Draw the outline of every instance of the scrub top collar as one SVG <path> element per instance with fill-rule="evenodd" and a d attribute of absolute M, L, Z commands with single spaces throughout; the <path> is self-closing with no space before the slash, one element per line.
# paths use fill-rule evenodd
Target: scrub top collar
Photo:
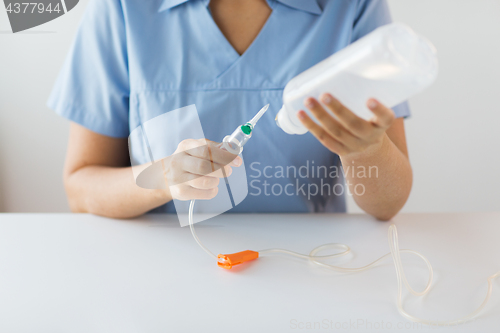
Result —
<path fill-rule="evenodd" d="M 276 0 L 290 7 L 308 12 L 314 14 L 319 15 L 322 13 L 322 9 L 319 5 L 317 0 Z M 172 8 L 190 0 L 162 0 L 160 5 L 159 12 Z M 202 0 L 208 5 L 209 0 Z"/>

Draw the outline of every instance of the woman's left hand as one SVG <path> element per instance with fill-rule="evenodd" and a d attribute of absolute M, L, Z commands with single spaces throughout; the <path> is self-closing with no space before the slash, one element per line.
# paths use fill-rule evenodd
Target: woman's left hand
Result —
<path fill-rule="evenodd" d="M 394 112 L 374 99 L 368 100 L 367 105 L 370 110 L 374 113 L 374 117 L 370 120 L 365 120 L 359 117 L 343 105 L 335 98 L 330 94 L 323 94 L 321 100 L 335 116 L 334 117 L 327 111 L 323 107 L 318 101 L 313 98 L 309 98 L 305 100 L 305 104 L 320 124 L 315 123 L 304 110 L 298 111 L 298 117 L 304 125 L 326 148 L 342 157 L 372 152 L 382 145 L 386 130 L 395 122 L 395 116 Z"/>

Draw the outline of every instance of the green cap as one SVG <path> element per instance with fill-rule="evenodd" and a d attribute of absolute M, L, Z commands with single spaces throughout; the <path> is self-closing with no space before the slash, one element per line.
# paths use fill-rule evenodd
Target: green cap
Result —
<path fill-rule="evenodd" d="M 241 126 L 241 129 L 244 134 L 249 135 L 250 135 L 253 129 L 253 126 L 251 124 L 247 123 L 246 124 Z"/>

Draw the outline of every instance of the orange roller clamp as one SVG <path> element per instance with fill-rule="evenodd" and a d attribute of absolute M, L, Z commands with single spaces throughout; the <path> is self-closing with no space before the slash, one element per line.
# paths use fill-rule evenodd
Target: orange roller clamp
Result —
<path fill-rule="evenodd" d="M 255 251 L 247 250 L 245 251 L 244 251 L 232 254 L 220 254 L 219 253 L 218 258 L 223 260 L 223 262 L 218 261 L 218 266 L 227 269 L 231 269 L 233 266 L 241 264 L 241 263 L 256 259 L 259 257 L 259 253 Z"/>

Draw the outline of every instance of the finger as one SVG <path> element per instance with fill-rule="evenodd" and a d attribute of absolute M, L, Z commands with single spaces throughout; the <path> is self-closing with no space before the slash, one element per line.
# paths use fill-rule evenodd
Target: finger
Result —
<path fill-rule="evenodd" d="M 185 172 L 173 178 L 167 180 L 169 186 L 176 185 L 184 184 L 200 189 L 210 189 L 218 186 L 219 182 L 219 178 L 207 176 L 202 176 Z"/>
<path fill-rule="evenodd" d="M 322 126 L 325 131 L 338 141 L 342 143 L 347 146 L 359 144 L 360 139 L 356 137 L 351 133 L 338 121 L 327 111 L 322 107 L 322 105 L 313 98 L 309 98 L 305 101 L 308 107 L 314 116 Z"/>
<path fill-rule="evenodd" d="M 368 100 L 367 105 L 369 109 L 373 112 L 375 116 L 370 122 L 375 126 L 385 130 L 391 126 L 394 122 L 396 117 L 394 111 L 388 108 L 373 98 Z"/>
<path fill-rule="evenodd" d="M 240 166 L 242 163 L 242 159 L 237 155 L 231 153 L 225 150 L 218 148 L 218 143 L 209 140 L 203 139 L 198 140 L 186 140 L 182 148 L 185 152 L 189 155 L 207 160 L 222 165 L 227 165 Z"/>
<path fill-rule="evenodd" d="M 216 142 L 208 140 L 208 148 L 212 161 L 221 165 L 229 165 L 239 167 L 243 162 L 241 157 L 235 154 L 233 154 L 222 148 L 221 143 Z"/>
<path fill-rule="evenodd" d="M 220 179 L 215 177 L 204 176 L 200 177 L 196 175 L 193 175 L 194 178 L 188 182 L 189 185 L 194 188 L 204 190 L 212 189 L 218 187 L 219 183 L 220 183 Z"/>
<path fill-rule="evenodd" d="M 204 176 L 209 175 L 215 177 L 222 178 L 228 176 L 233 172 L 230 166 L 223 166 L 219 164 L 200 158 L 189 155 L 185 155 L 181 157 L 181 169 L 189 173 Z"/>
<path fill-rule="evenodd" d="M 356 136 L 360 138 L 365 137 L 371 133 L 372 127 L 370 123 L 359 117 L 346 107 L 330 94 L 322 94 L 321 100 L 328 108 L 336 116 L 338 121 L 350 132 Z"/>
<path fill-rule="evenodd" d="M 346 151 L 346 147 L 341 143 L 328 134 L 322 127 L 317 124 L 307 115 L 305 111 L 300 110 L 297 115 L 299 119 L 302 123 L 318 140 L 322 144 L 331 151 L 339 155 L 343 155 Z"/>
<path fill-rule="evenodd" d="M 210 177 L 221 178 L 225 178 L 229 177 L 232 173 L 232 168 L 228 166 L 223 167 L 225 168 L 220 168 L 214 172 L 211 173 L 206 175 L 206 176 Z"/>
<path fill-rule="evenodd" d="M 196 200 L 209 200 L 214 198 L 218 193 L 218 187 L 216 187 L 212 189 L 206 190 L 202 190 L 191 187 L 192 188 L 188 189 L 189 193 L 190 191 L 189 196 L 191 200 L 195 199 Z"/>
<path fill-rule="evenodd" d="M 218 192 L 218 188 L 209 189 L 207 190 L 197 189 L 191 186 L 184 184 L 175 186 L 169 188 L 173 199 L 182 200 L 182 201 L 191 200 L 208 200 L 212 199 L 216 196 Z"/>
<path fill-rule="evenodd" d="M 230 153 L 234 158 L 229 164 L 229 165 L 238 167 L 242 165 L 243 163 L 243 161 L 241 157 L 237 155 Z M 222 150 L 223 152 L 227 152 L 228 151 L 224 148 L 224 144 L 222 143 L 213 142 L 213 146 L 217 149 Z M 223 157 L 223 160 L 227 159 L 225 158 L 227 157 Z M 216 153 L 220 152 L 217 150 Z M 220 162 L 219 162 L 219 163 L 223 164 Z"/>

